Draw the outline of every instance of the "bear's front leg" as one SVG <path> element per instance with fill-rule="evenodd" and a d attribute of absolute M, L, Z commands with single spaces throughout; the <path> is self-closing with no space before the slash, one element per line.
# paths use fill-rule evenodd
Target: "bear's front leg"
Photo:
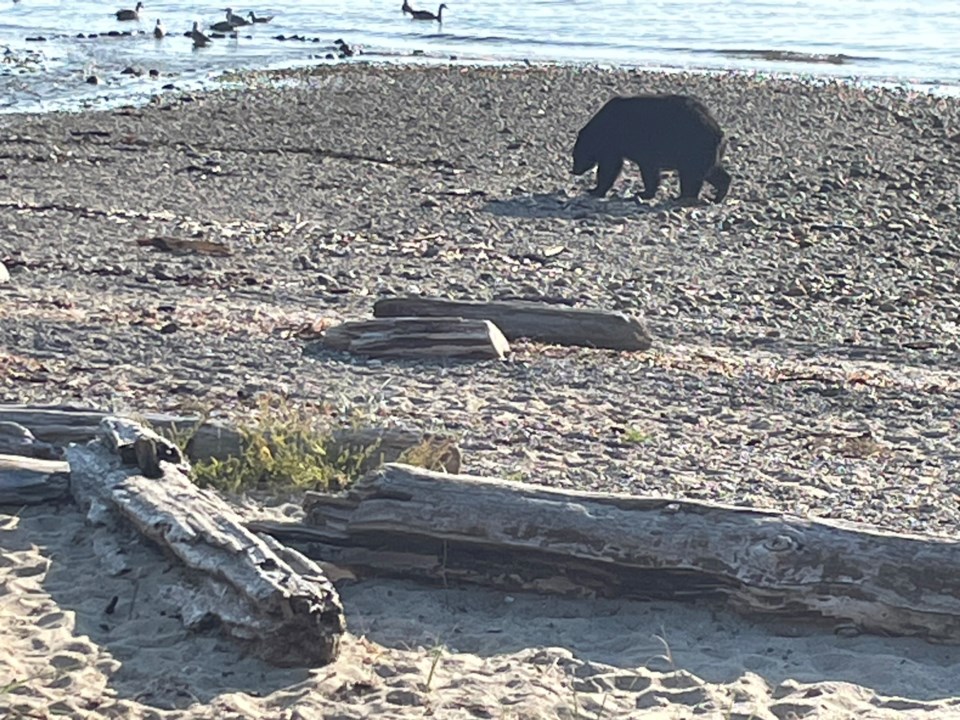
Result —
<path fill-rule="evenodd" d="M 620 157 L 616 158 L 602 158 L 598 161 L 597 170 L 597 186 L 589 193 L 595 197 L 603 197 L 611 188 L 621 172 L 623 164 L 623 158 Z"/>
<path fill-rule="evenodd" d="M 659 187 L 661 179 L 661 171 L 659 167 L 647 166 L 641 166 L 641 173 L 644 185 L 644 189 L 638 196 L 645 200 L 649 200 L 655 197 Z"/>

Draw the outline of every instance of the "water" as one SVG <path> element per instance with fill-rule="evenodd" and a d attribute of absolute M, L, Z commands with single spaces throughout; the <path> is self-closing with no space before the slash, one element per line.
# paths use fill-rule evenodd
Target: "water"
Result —
<path fill-rule="evenodd" d="M 184 34 L 196 19 L 205 26 L 224 18 L 222 0 L 217 3 L 149 1 L 138 22 L 118 22 L 113 11 L 134 3 L 38 0 L 0 1 L 0 59 L 0 111 L 32 111 L 147 98 L 171 82 L 181 89 L 202 85 L 224 71 L 342 61 L 325 59 L 337 37 L 363 47 L 366 59 L 424 62 L 454 58 L 469 63 L 519 60 L 584 62 L 655 68 L 732 69 L 852 77 L 875 83 L 905 84 L 960 95 L 960 59 L 955 46 L 960 33 L 960 3 L 933 0 L 677 0 L 450 0 L 442 24 L 412 21 L 401 13 L 401 0 L 351 0 L 347 2 L 308 2 L 269 0 L 270 6 L 234 8 L 239 13 L 254 9 L 258 15 L 276 15 L 272 23 L 242 29 L 240 38 L 215 40 L 211 47 L 195 50 Z M 160 71 L 159 79 L 120 75 L 127 65 Z M 133 30 L 132 37 L 75 38 L 76 34 L 105 33 L 112 30 Z M 171 34 L 160 42 L 153 38 L 151 29 L 159 16 Z M 99 86 L 87 85 L 84 80 L 93 73 L 102 80 Z M 424 0 L 413 0 L 414 7 L 437 11 Z M 307 37 L 307 41 L 273 39 L 278 35 Z M 813 62 L 814 56 L 830 56 L 834 62 Z M 27 41 L 41 35 L 46 42 Z"/>

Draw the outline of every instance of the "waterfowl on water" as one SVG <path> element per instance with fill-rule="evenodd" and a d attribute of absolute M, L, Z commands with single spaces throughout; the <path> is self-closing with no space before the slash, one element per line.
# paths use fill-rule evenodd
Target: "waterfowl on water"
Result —
<path fill-rule="evenodd" d="M 210 38 L 200 31 L 198 22 L 194 21 L 190 36 L 193 42 L 195 48 L 207 46 L 211 41 Z"/>
<path fill-rule="evenodd" d="M 426 21 L 435 21 L 442 24 L 442 10 L 448 7 L 444 4 L 441 4 L 436 14 L 423 10 L 413 10 L 411 7 L 410 12 L 412 19 Z"/>
<path fill-rule="evenodd" d="M 413 15 L 414 11 L 412 7 L 409 4 L 408 0 L 404 0 L 403 4 L 401 9 L 403 14 L 409 14 Z"/>
<path fill-rule="evenodd" d="M 117 20 L 138 20 L 140 10 L 142 10 L 144 6 L 142 2 L 137 2 L 134 10 L 124 9 L 119 10 L 115 13 Z"/>
<path fill-rule="evenodd" d="M 166 31 L 160 19 L 158 18 L 153 32 L 155 39 L 162 39 L 166 35 Z"/>
<path fill-rule="evenodd" d="M 254 12 L 250 11 L 247 16 L 252 23 L 267 23 L 271 21 L 276 16 L 256 16 Z"/>
<path fill-rule="evenodd" d="M 224 33 L 236 33 L 236 26 L 227 20 L 220 21 L 209 26 L 209 29 L 215 32 Z"/>
<path fill-rule="evenodd" d="M 227 21 L 236 27 L 249 25 L 252 23 L 241 16 L 233 14 L 232 8 L 227 8 L 225 12 L 226 12 Z"/>

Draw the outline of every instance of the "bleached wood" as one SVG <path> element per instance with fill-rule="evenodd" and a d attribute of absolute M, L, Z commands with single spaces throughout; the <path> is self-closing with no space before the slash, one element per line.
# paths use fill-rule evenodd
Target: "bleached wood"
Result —
<path fill-rule="evenodd" d="M 526 301 L 458 301 L 439 298 L 406 297 L 381 299 L 374 304 L 374 316 L 378 318 L 399 317 L 457 317 L 489 320 L 499 328 L 508 341 L 524 338 L 545 343 L 632 351 L 650 349 L 652 339 L 645 325 L 637 318 L 621 313 L 588 308 L 576 308 Z"/>
<path fill-rule="evenodd" d="M 268 662 L 284 666 L 317 666 L 335 660 L 345 625 L 342 607 L 335 589 L 315 563 L 296 555 L 296 569 L 287 560 L 293 556 L 245 528 L 239 516 L 217 494 L 197 488 L 176 464 L 160 460 L 162 476 L 154 480 L 123 464 L 120 456 L 109 449 L 119 437 L 121 455 L 130 439 L 143 438 L 143 429 L 122 418 L 106 418 L 103 422 L 103 441 L 67 448 L 72 494 L 91 520 L 108 523 L 119 517 L 198 574 L 196 586 L 174 589 L 182 596 L 184 621 L 189 624 L 208 623 L 213 616 L 228 635 L 247 644 Z"/>
<path fill-rule="evenodd" d="M 69 471 L 69 465 L 64 461 L 39 459 L 17 455 L 0 455 L 0 505 L 13 505 L 36 504 L 61 499 L 67 495 Z"/>
<path fill-rule="evenodd" d="M 930 536 L 896 534 L 854 523 L 807 519 L 765 511 L 691 501 L 559 490 L 501 480 L 434 473 L 394 463 L 365 478 L 341 498 L 310 494 L 306 524 L 259 528 L 313 553 L 322 551 L 324 559 L 358 572 L 424 578 L 443 583 L 458 579 L 510 589 L 609 596 L 679 598 L 718 596 L 747 613 L 827 619 L 847 629 L 918 636 L 944 642 L 960 642 L 960 541 Z"/>
<path fill-rule="evenodd" d="M 325 330 L 322 340 L 310 344 L 304 351 L 309 354 L 322 349 L 333 349 L 371 357 L 402 359 L 440 358 L 462 360 L 502 359 L 509 350 L 509 344 L 496 324 L 484 319 L 466 319 L 458 317 L 393 317 L 368 320 L 348 321 Z"/>

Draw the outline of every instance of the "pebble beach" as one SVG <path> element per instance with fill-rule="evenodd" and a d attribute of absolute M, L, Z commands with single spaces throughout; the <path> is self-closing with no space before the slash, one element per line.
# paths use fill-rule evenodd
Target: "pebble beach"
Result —
<path fill-rule="evenodd" d="M 581 66 L 411 67 L 359 64 L 243 74 L 238 89 L 160 96 L 148 105 L 102 111 L 0 116 L 0 258 L 11 278 L 0 286 L 0 403 L 83 403 L 135 411 L 185 412 L 202 406 L 227 419 L 244 420 L 264 393 L 345 416 L 357 410 L 387 425 L 447 431 L 460 437 L 465 472 L 560 487 L 686 497 L 866 523 L 888 530 L 958 537 L 960 286 L 960 100 L 835 80 L 801 81 L 767 74 L 618 71 Z M 69 508 L 37 508 L 6 516 L 0 602 L 4 635 L 17 638 L 0 678 L 41 677 L 0 700 L 30 718 L 59 702 L 74 717 L 506 717 L 958 717 L 957 654 L 910 639 L 837 637 L 830 629 L 769 627 L 700 607 L 632 603 L 565 605 L 541 598 L 506 602 L 494 592 L 456 595 L 476 624 L 411 585 L 392 588 L 393 614 L 375 601 L 384 585 L 360 583 L 342 591 L 353 636 L 337 666 L 295 676 L 241 660 L 248 680 L 176 675 L 179 660 L 207 652 L 229 665 L 230 648 L 205 637 L 164 644 L 177 630 L 128 619 L 111 631 L 157 643 L 157 652 L 138 653 L 93 627 L 98 598 L 116 594 L 93 578 L 82 603 L 64 580 L 45 582 L 60 552 L 95 566 L 79 513 Z M 304 342 L 334 323 L 367 317 L 379 297 L 419 294 L 471 300 L 524 299 L 621 311 L 644 319 L 655 341 L 651 351 L 627 353 L 516 342 L 505 361 L 469 363 L 379 361 L 334 352 L 304 356 Z M 570 175 L 570 151 L 577 131 L 611 95 L 674 91 L 696 95 L 710 107 L 728 136 L 729 197 L 721 204 L 679 205 L 672 174 L 652 202 L 637 201 L 640 173 L 629 165 L 607 199 L 588 197 L 593 178 Z M 184 686 L 182 697 L 165 685 L 155 703 L 130 689 L 158 667 Z M 156 240 L 216 243 L 217 254 L 161 251 Z M 42 673 L 51 652 L 74 658 L 55 678 Z M 145 582 L 157 582 L 164 562 L 144 560 Z M 436 681 L 424 683 L 440 645 L 446 648 Z M 132 672 L 114 684 L 108 654 Z M 403 602 L 433 619 L 413 624 Z M 654 640 L 668 627 L 674 652 Z M 30 618 L 63 615 L 36 628 Z"/>

